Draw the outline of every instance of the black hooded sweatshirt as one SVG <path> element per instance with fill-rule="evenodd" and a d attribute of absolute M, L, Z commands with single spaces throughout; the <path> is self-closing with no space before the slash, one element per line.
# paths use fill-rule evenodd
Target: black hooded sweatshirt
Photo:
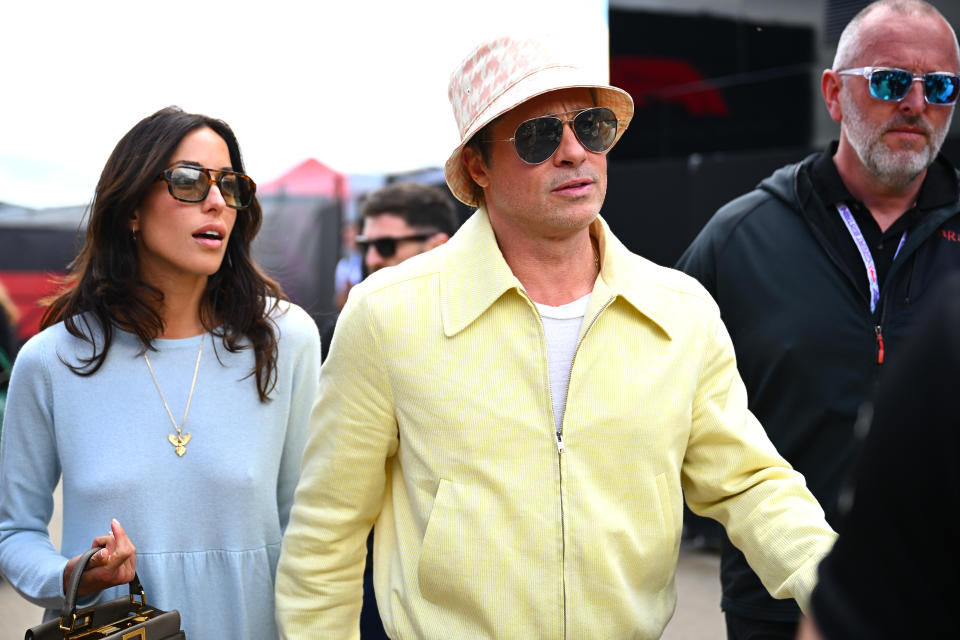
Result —
<path fill-rule="evenodd" d="M 728 203 L 714 215 L 680 259 L 676 267 L 698 279 L 716 299 L 735 348 L 739 370 L 748 391 L 750 407 L 781 454 L 806 478 L 807 484 L 825 510 L 829 523 L 838 528 L 840 490 L 849 478 L 857 449 L 854 427 L 861 404 L 870 397 L 879 370 L 892 360 L 937 284 L 960 266 L 960 190 L 957 171 L 940 155 L 929 169 L 915 207 L 882 234 L 865 208 L 846 191 L 832 162 L 835 143 L 830 149 L 778 170 L 752 191 Z M 800 611 L 794 602 L 772 600 L 739 551 L 726 539 L 723 544 L 721 568 L 722 609 L 751 619 L 796 621 Z M 880 282 L 880 297 L 874 313 L 870 311 L 868 282 L 864 263 L 834 204 L 843 199 L 856 217 L 876 259 Z M 897 253 L 896 249 L 905 230 L 907 236 Z"/>

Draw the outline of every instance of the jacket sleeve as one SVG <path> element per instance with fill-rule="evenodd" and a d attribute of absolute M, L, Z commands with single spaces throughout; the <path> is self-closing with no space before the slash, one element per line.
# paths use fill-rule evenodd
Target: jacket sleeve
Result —
<path fill-rule="evenodd" d="M 832 546 L 835 534 L 826 521 L 821 507 L 806 487 L 804 478 L 779 455 L 759 423 L 747 408 L 747 393 L 737 371 L 732 342 L 716 311 L 709 332 L 705 337 L 703 361 L 692 411 L 691 435 L 683 465 L 683 486 L 688 505 L 694 513 L 716 519 L 723 524 L 732 543 L 744 553 L 749 563 L 774 598 L 795 598 L 802 609 L 807 610 L 810 594 L 815 585 L 817 564 Z"/>
<path fill-rule="evenodd" d="M 276 586 L 278 624 L 282 638 L 359 638 L 359 617 L 362 600 L 362 582 L 367 536 L 384 502 L 387 460 L 397 451 L 397 424 L 389 379 L 384 368 L 380 344 L 365 296 L 352 295 L 339 319 L 330 352 L 322 368 L 318 397 L 311 416 L 311 429 L 304 454 L 302 472 L 281 551 Z"/>
<path fill-rule="evenodd" d="M 67 560 L 54 547 L 47 532 L 54 509 L 53 493 L 61 474 L 60 459 L 53 421 L 53 392 L 44 361 L 43 341 L 35 337 L 21 349 L 13 369 L 0 439 L 0 569 L 19 593 L 32 603 L 47 608 L 61 609 L 64 600 L 62 575 Z"/>

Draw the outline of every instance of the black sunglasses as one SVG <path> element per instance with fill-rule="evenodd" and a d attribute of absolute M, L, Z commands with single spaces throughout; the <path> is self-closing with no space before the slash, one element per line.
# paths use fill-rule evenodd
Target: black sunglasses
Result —
<path fill-rule="evenodd" d="M 955 103 L 960 93 L 960 75 L 948 72 L 933 72 L 922 74 L 914 74 L 908 70 L 884 67 L 862 67 L 836 71 L 840 75 L 857 75 L 867 79 L 871 95 L 875 98 L 888 101 L 899 101 L 906 97 L 915 81 L 921 81 L 926 102 L 933 105 L 950 105 Z"/>
<path fill-rule="evenodd" d="M 179 201 L 193 203 L 202 201 L 207 197 L 211 184 L 216 184 L 227 206 L 236 209 L 244 209 L 251 205 L 256 188 L 256 184 L 250 177 L 242 173 L 226 170 L 219 170 L 189 165 L 176 165 L 165 170 L 158 178 L 167 181 L 169 194 Z"/>
<path fill-rule="evenodd" d="M 569 122 L 577 139 L 584 148 L 594 153 L 603 153 L 610 149 L 617 137 L 618 119 L 612 110 L 604 107 L 593 107 L 575 111 L 538 117 L 522 122 L 517 128 L 513 138 L 492 141 L 513 141 L 518 156 L 526 163 L 533 165 L 542 163 L 551 157 L 559 147 L 562 140 L 564 125 Z M 560 118 L 572 115 L 574 117 Z"/>
<path fill-rule="evenodd" d="M 410 241 L 424 241 L 437 233 L 437 230 L 404 236 L 396 237 L 384 237 L 373 239 L 368 239 L 364 236 L 357 236 L 354 241 L 360 249 L 362 253 L 366 253 L 368 247 L 372 245 L 381 256 L 385 258 L 390 258 L 396 253 L 399 242 Z"/>

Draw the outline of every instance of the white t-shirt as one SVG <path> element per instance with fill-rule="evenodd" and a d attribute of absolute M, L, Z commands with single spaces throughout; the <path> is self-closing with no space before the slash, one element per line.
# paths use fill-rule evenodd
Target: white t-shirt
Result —
<path fill-rule="evenodd" d="M 556 432 L 560 433 L 564 413 L 570 374 L 581 327 L 589 302 L 591 293 L 581 298 L 561 306 L 550 306 L 535 302 L 543 324 L 547 349 L 548 367 Z"/>

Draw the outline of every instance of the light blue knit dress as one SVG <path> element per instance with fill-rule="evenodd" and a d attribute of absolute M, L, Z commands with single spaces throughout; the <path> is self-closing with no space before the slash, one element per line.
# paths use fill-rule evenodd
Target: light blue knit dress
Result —
<path fill-rule="evenodd" d="M 167 436 L 174 431 L 134 335 L 117 329 L 105 365 L 91 377 L 76 376 L 63 364 L 91 354 L 90 345 L 70 336 L 60 323 L 33 337 L 19 352 L 13 372 L 0 442 L 0 569 L 24 597 L 58 615 L 63 599 L 62 573 L 67 560 L 89 548 L 94 538 L 109 532 L 111 518 L 119 520 L 137 549 L 137 568 L 149 603 L 162 609 L 179 609 L 187 637 L 262 640 L 277 637 L 273 603 L 274 581 L 282 534 L 290 511 L 319 376 L 320 348 L 317 327 L 301 308 L 292 305 L 276 321 L 279 328 L 278 382 L 269 403 L 260 402 L 251 372 L 255 360 L 251 349 L 230 353 L 207 333 L 189 414 L 183 431 L 192 434 L 184 456 L 178 457 Z M 200 341 L 200 337 L 154 341 L 159 352 L 148 354 L 162 392 L 178 424 L 186 406 Z M 53 547 L 46 530 L 53 508 L 52 492 L 63 475 L 63 519 L 62 552 Z M 100 600 L 127 594 L 126 586 L 101 592 Z"/>

